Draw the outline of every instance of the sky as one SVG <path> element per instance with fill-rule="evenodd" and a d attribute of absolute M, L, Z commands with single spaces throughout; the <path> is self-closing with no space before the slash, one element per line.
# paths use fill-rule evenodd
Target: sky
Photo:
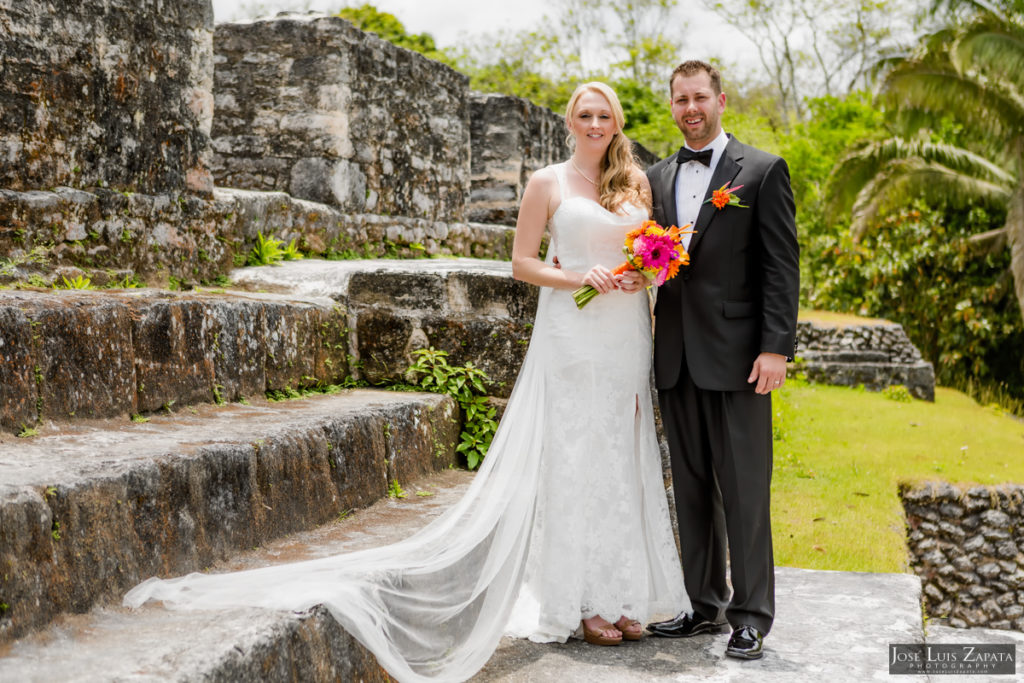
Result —
<path fill-rule="evenodd" d="M 357 5 L 367 1 L 382 11 L 395 15 L 411 33 L 430 33 L 440 47 L 454 46 L 466 38 L 505 29 L 513 30 L 538 28 L 546 12 L 551 13 L 551 0 L 512 0 L 484 3 L 479 0 L 351 0 L 347 3 L 342 0 L 226 0 L 213 0 L 215 22 L 238 20 L 252 14 L 243 8 L 257 8 L 260 14 L 271 14 L 288 9 L 335 11 L 346 4 Z M 757 68 L 758 63 L 754 47 L 750 42 L 716 15 L 702 8 L 697 0 L 683 0 L 680 5 L 686 7 L 685 30 L 687 52 L 680 55 L 681 59 L 717 57 L 746 69 Z"/>

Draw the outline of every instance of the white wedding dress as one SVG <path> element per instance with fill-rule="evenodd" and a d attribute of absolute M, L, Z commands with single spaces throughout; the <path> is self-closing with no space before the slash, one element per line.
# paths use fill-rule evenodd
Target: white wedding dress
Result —
<path fill-rule="evenodd" d="M 576 631 L 582 618 L 599 614 L 612 621 L 623 615 L 643 621 L 656 614 L 673 615 L 688 606 L 670 523 L 650 400 L 651 324 L 646 295 L 616 292 L 600 295 L 578 311 L 568 290 L 541 289 L 531 343 L 491 448 L 466 494 L 454 507 L 412 537 L 389 546 L 310 561 L 233 573 L 146 580 L 125 595 L 125 604 L 136 607 L 153 598 L 178 609 L 211 609 L 246 606 L 300 611 L 322 603 L 346 629 L 375 654 L 382 666 L 399 681 L 465 681 L 483 667 L 505 633 L 543 642 L 563 642 Z M 648 217 L 642 208 L 629 206 L 627 215 L 615 215 L 588 198 L 569 196 L 564 164 L 554 166 L 563 198 L 551 221 L 549 258 L 556 253 L 563 268 L 584 272 L 597 262 L 612 268 L 621 263 L 624 235 Z"/>

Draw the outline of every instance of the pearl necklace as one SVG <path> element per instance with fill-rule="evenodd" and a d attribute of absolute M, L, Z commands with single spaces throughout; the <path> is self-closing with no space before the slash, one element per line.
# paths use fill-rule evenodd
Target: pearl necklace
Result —
<path fill-rule="evenodd" d="M 588 177 L 580 168 L 576 163 L 574 157 L 570 157 L 570 162 L 574 168 L 583 178 L 596 187 L 599 187 L 597 182 Z"/>

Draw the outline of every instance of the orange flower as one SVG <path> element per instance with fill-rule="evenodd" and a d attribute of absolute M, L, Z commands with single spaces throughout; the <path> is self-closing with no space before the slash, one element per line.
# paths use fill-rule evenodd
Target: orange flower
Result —
<path fill-rule="evenodd" d="M 730 188 L 727 183 L 720 188 L 713 191 L 712 197 L 708 199 L 719 211 L 728 205 L 736 206 L 740 208 L 749 208 L 741 203 L 739 197 L 735 194 L 737 190 L 742 189 L 742 185 Z"/>
<path fill-rule="evenodd" d="M 722 190 L 714 190 L 711 202 L 717 209 L 721 209 L 728 204 L 730 196 L 729 192 Z"/>

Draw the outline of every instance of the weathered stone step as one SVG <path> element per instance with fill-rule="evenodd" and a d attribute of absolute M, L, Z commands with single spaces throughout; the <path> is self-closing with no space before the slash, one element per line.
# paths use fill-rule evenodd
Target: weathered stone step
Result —
<path fill-rule="evenodd" d="M 922 642 L 925 638 L 921 619 L 919 579 L 911 575 L 816 571 L 779 567 L 776 571 L 778 620 L 766 643 L 767 657 L 757 662 L 739 662 L 723 657 L 727 634 L 675 640 L 649 638 L 615 648 L 597 648 L 573 639 L 562 645 L 506 639 L 474 681 L 513 683 L 550 680 L 580 682 L 712 680 L 784 682 L 810 680 L 860 681 L 888 679 L 888 644 Z M 173 612 L 155 604 L 133 611 L 111 606 L 70 618 L 12 645 L 0 659 L 0 679 L 39 681 L 175 680 L 182 681 L 371 681 L 386 680 L 375 660 L 320 609 L 303 615 L 246 610 L 211 612 Z M 213 571 L 226 571 L 323 556 L 396 541 L 407 536 L 460 498 L 473 475 L 456 471 L 436 474 L 418 481 L 415 489 L 432 496 L 419 497 L 410 486 L 407 499 L 383 501 L 342 521 L 283 539 L 214 566 Z M 979 642 L 977 634 L 965 641 L 944 632 L 942 642 Z M 989 631 L 981 643 L 1014 635 Z"/>
<path fill-rule="evenodd" d="M 451 399 L 439 395 L 358 390 L 279 403 L 257 405 L 201 406 L 173 415 L 154 415 L 148 423 L 77 423 L 50 428 L 43 435 L 29 439 L 0 436 L 0 604 L 0 643 L 16 638 L 66 612 L 83 613 L 95 604 L 116 601 L 130 587 L 150 575 L 180 574 L 200 569 L 241 549 L 260 545 L 275 537 L 319 525 L 348 509 L 364 507 L 387 494 L 390 481 L 404 482 L 454 464 L 458 433 L 457 408 Z"/>
<path fill-rule="evenodd" d="M 388 681 L 375 659 L 322 609 L 304 615 L 245 609 L 211 612 L 170 611 L 151 603 L 135 611 L 118 606 L 98 607 L 89 613 L 65 617 L 48 628 L 0 650 L 0 680 L 23 681 L 199 681 Z M 371 507 L 312 530 L 288 536 L 214 565 L 211 571 L 228 571 L 306 559 L 361 549 L 403 539 L 445 510 L 462 495 L 474 475 L 463 470 L 448 470 L 423 477 L 405 486 L 407 497 L 380 500 Z"/>
<path fill-rule="evenodd" d="M 0 292 L 0 426 L 15 433 L 40 421 L 115 417 L 201 402 L 235 401 L 243 397 L 262 396 L 266 390 L 342 380 L 348 372 L 348 329 L 345 309 L 332 300 L 252 293 L 200 293 L 151 290 L 122 290 L 118 291 Z"/>

